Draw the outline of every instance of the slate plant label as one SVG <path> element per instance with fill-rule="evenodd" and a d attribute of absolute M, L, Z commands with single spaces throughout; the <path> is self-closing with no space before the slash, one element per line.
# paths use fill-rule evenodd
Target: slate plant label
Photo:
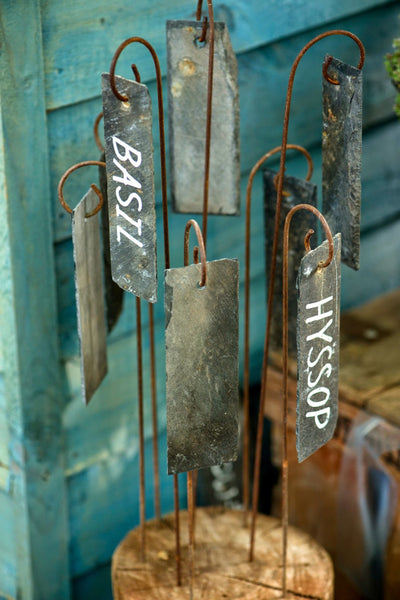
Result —
<path fill-rule="evenodd" d="M 119 285 L 114 282 L 112 278 L 111 261 L 109 221 L 108 211 L 107 182 L 106 171 L 103 167 L 99 167 L 99 177 L 100 189 L 104 202 L 101 211 L 101 228 L 103 251 L 104 281 L 105 287 L 105 293 L 107 324 L 108 332 L 111 332 L 114 327 L 117 323 L 123 308 L 124 291 Z M 105 156 L 103 152 L 99 160 L 105 163 Z"/>
<path fill-rule="evenodd" d="M 341 244 L 340 233 L 334 237 L 334 258 L 328 267 L 322 268 L 318 265 L 328 257 L 328 243 L 326 242 L 304 255 L 300 265 L 298 281 L 298 326 L 297 330 L 298 358 L 297 407 L 296 442 L 299 463 L 304 460 L 332 438 L 336 425 L 338 414 L 339 335 L 340 327 L 340 274 Z"/>
<path fill-rule="evenodd" d="M 165 270 L 166 354 L 166 366 L 168 473 L 178 473 L 229 462 L 237 459 L 239 426 L 238 365 L 238 261 L 224 259 L 207 263 L 207 282 L 203 289 L 198 286 L 201 275 L 201 265 L 195 265 Z"/>
<path fill-rule="evenodd" d="M 102 81 L 108 197 L 112 278 L 120 287 L 149 302 L 157 302 L 156 228 L 153 156 L 151 100 L 147 87 L 139 83 L 115 76 L 116 86 L 120 93 L 128 97 L 128 102 L 121 102 L 111 90 L 108 74 L 102 74 Z"/>
<path fill-rule="evenodd" d="M 86 218 L 85 215 L 90 213 L 98 203 L 98 197 L 91 189 L 72 212 L 72 233 L 75 270 L 75 282 L 78 330 L 80 344 L 81 364 L 81 376 L 82 396 L 87 405 L 107 373 L 106 329 L 102 279 L 99 219 L 99 214 Z"/>
<path fill-rule="evenodd" d="M 333 234 L 340 232 L 342 236 L 342 262 L 354 269 L 359 269 L 360 241 L 361 195 L 362 112 L 362 71 L 333 58 L 328 68 L 328 76 L 339 81 L 339 85 L 332 84 L 323 77 L 323 121 L 322 144 L 322 185 L 323 197 L 322 210 Z"/>
<path fill-rule="evenodd" d="M 296 205 L 302 203 L 317 207 L 317 186 L 311 182 L 291 176 L 285 176 L 283 189 L 289 196 L 282 195 L 279 235 L 273 305 L 273 318 L 271 324 L 270 350 L 273 352 L 282 350 L 282 263 L 284 222 L 289 211 Z M 297 296 L 296 283 L 300 261 L 304 253 L 304 232 L 315 226 L 315 218 L 310 211 L 299 211 L 294 217 L 294 226 L 290 229 L 289 238 L 289 248 L 288 279 L 289 283 L 288 292 L 289 327 L 288 332 L 288 347 L 290 356 L 295 356 L 297 349 L 296 335 L 297 321 L 296 313 L 297 307 Z M 263 172 L 264 194 L 265 237 L 266 265 L 266 282 L 268 282 L 270 274 L 276 210 L 277 194 L 275 187 L 276 172 L 266 169 Z"/>
<path fill-rule="evenodd" d="M 209 46 L 209 29 L 203 46 L 196 44 L 204 28 L 201 21 L 167 21 L 167 59 L 171 188 L 174 211 L 181 213 L 203 213 L 203 187 L 205 156 Z M 239 121 L 239 95 L 237 62 L 231 44 L 227 27 L 223 22 L 215 22 L 214 66 L 210 156 L 209 199 L 209 214 L 237 215 L 240 211 L 240 156 Z"/>

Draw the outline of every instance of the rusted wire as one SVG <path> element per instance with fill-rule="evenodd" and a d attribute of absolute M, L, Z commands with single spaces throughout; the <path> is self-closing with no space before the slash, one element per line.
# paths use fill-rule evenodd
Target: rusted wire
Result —
<path fill-rule="evenodd" d="M 267 384 L 267 373 L 273 301 L 277 256 L 282 195 L 285 166 L 290 110 L 294 79 L 299 62 L 306 52 L 315 44 L 326 37 L 334 35 L 346 35 L 355 41 L 359 47 L 361 56 L 359 66 L 362 68 L 365 55 L 365 51 L 359 38 L 350 32 L 343 30 L 331 30 L 318 35 L 304 46 L 297 56 L 292 66 L 289 78 L 284 117 L 278 185 L 277 200 L 270 274 L 268 292 L 267 320 L 265 336 L 260 399 L 257 429 L 256 446 L 254 468 L 254 482 L 252 504 L 252 518 L 250 536 L 249 560 L 252 561 L 254 556 L 255 530 L 258 507 L 259 485 L 263 431 L 263 425 Z"/>
<path fill-rule="evenodd" d="M 200 252 L 201 268 L 201 279 L 199 283 L 200 288 L 206 285 L 207 274 L 206 263 L 206 256 L 205 245 L 202 234 L 201 230 L 198 224 L 194 219 L 190 219 L 187 223 L 185 228 L 184 239 L 184 266 L 189 266 L 189 244 L 190 230 L 193 225 L 198 241 L 199 247 L 194 253 L 195 259 L 195 263 L 198 259 L 198 252 Z"/>
<path fill-rule="evenodd" d="M 357 69 L 361 70 L 365 61 L 365 49 L 362 43 L 359 38 L 350 32 L 346 32 L 346 35 L 355 41 L 359 47 L 360 51 L 360 60 Z M 323 68 L 322 70 L 324 78 L 329 82 L 335 85 L 339 85 L 339 81 L 334 79 L 328 75 L 328 68 L 333 58 L 330 54 L 325 59 L 323 64 Z"/>
<path fill-rule="evenodd" d="M 198 0 L 197 8 L 196 13 L 196 20 L 199 21 L 201 20 L 202 7 L 203 1 L 204 0 Z"/>
<path fill-rule="evenodd" d="M 104 147 L 100 139 L 99 132 L 99 126 L 100 122 L 103 117 L 103 112 L 101 112 L 96 118 L 94 123 L 93 130 L 95 141 L 98 148 L 101 153 L 104 152 Z"/>
<path fill-rule="evenodd" d="M 73 211 L 65 201 L 63 193 L 63 188 L 66 181 L 70 174 L 76 170 L 83 167 L 95 165 L 105 167 L 105 163 L 101 161 L 84 161 L 74 165 L 67 170 L 61 178 L 58 185 L 58 198 L 60 203 L 65 210 L 71 215 Z M 89 218 L 97 214 L 101 209 L 103 205 L 103 197 L 99 189 L 95 184 L 91 184 L 91 189 L 95 192 L 99 199 L 99 202 L 96 206 L 93 211 L 85 215 L 86 218 Z"/>
<path fill-rule="evenodd" d="M 194 505 L 193 482 L 193 471 L 187 471 L 187 491 L 188 513 L 188 534 L 189 542 L 188 540 L 189 557 L 188 564 L 189 586 L 189 596 L 190 600 L 193 600 L 193 590 L 194 568 Z"/>
<path fill-rule="evenodd" d="M 320 221 L 323 227 L 328 240 L 329 247 L 328 258 L 320 264 L 320 268 L 326 268 L 332 261 L 334 254 L 334 244 L 332 234 L 328 225 L 322 214 L 313 206 L 306 204 L 299 204 L 291 209 L 287 215 L 285 221 L 283 237 L 283 267 L 282 324 L 283 368 L 283 417 L 282 454 L 282 539 L 283 552 L 282 573 L 282 586 L 283 598 L 286 598 L 287 560 L 288 513 L 288 433 L 287 429 L 288 415 L 288 266 L 289 244 L 289 233 L 291 221 L 295 213 L 301 210 L 307 210 L 313 213 Z M 310 249 L 310 240 L 313 230 L 309 230 L 305 236 L 305 246 L 307 253 Z"/>
<path fill-rule="evenodd" d="M 265 154 L 256 162 L 251 171 L 248 180 L 246 192 L 245 259 L 245 308 L 244 349 L 244 404 L 243 408 L 244 414 L 243 462 L 242 470 L 243 490 L 244 524 L 247 525 L 247 516 L 249 505 L 250 494 L 249 451 L 250 440 L 249 427 L 249 348 L 250 324 L 250 254 L 251 232 L 251 195 L 253 182 L 256 174 L 263 164 L 272 156 L 282 151 L 280 145 Z M 306 177 L 307 182 L 311 178 L 313 171 L 313 164 L 311 156 L 306 149 L 301 146 L 294 144 L 288 144 L 286 148 L 300 151 L 306 157 L 308 165 L 308 171 Z"/>
<path fill-rule="evenodd" d="M 212 107 L 213 85 L 214 59 L 214 44 L 215 40 L 214 29 L 214 17 L 212 0 L 207 0 L 209 20 L 209 53 L 208 72 L 207 95 L 206 129 L 205 144 L 204 182 L 203 191 L 203 213 L 202 228 L 205 246 L 207 242 L 208 208 L 209 194 L 210 161 L 211 141 Z M 200 9 L 200 15 L 201 13 L 201 4 L 199 1 Z"/>
<path fill-rule="evenodd" d="M 156 519 L 161 520 L 160 486 L 159 469 L 158 438 L 157 407 L 156 371 L 155 341 L 154 326 L 154 307 L 152 303 L 148 303 L 149 315 L 149 330 L 150 352 L 151 385 L 152 411 L 153 448 L 153 465 L 154 487 L 154 502 Z"/>
<path fill-rule="evenodd" d="M 140 558 L 143 563 L 146 555 L 145 548 L 145 522 L 146 518 L 145 511 L 145 476 L 144 453 L 144 427 L 143 404 L 143 375 L 142 352 L 142 337 L 141 314 L 141 302 L 140 298 L 136 297 L 136 323 L 137 345 L 137 360 L 138 382 L 138 410 L 139 432 L 139 468 L 140 490 L 139 497 L 140 507 L 139 511 L 140 515 L 140 537 L 141 541 L 140 548 Z"/>
<path fill-rule="evenodd" d="M 166 269 L 170 268 L 169 226 L 168 221 L 168 203 L 167 180 L 165 130 L 163 98 L 161 69 L 157 53 L 148 41 L 140 37 L 131 37 L 123 42 L 118 48 L 112 60 L 110 68 L 110 84 L 116 97 L 122 101 L 126 101 L 124 97 L 119 94 L 115 84 L 115 71 L 118 59 L 122 51 L 130 44 L 135 43 L 139 43 L 143 45 L 150 51 L 155 67 L 157 87 L 159 129 L 162 199 L 164 245 L 165 267 Z M 180 544 L 179 505 L 179 484 L 177 474 L 173 474 L 173 481 L 174 510 L 175 532 L 175 551 L 176 573 L 176 582 L 179 587 L 181 584 L 181 567 Z"/>

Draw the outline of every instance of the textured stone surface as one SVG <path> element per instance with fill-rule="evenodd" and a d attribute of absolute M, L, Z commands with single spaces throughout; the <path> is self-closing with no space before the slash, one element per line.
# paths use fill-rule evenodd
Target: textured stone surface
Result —
<path fill-rule="evenodd" d="M 360 70 L 333 58 L 328 68 L 328 75 L 339 81 L 340 85 L 335 85 L 323 79 L 323 118 L 322 151 L 323 202 L 322 211 L 329 224 L 333 234 L 340 232 L 342 236 L 342 261 L 354 269 L 359 269 L 360 239 L 361 188 L 362 114 L 362 74 Z"/>
<path fill-rule="evenodd" d="M 335 250 L 333 260 L 327 268 L 319 268 L 320 261 L 325 261 L 328 255 L 328 244 L 325 242 L 304 256 L 299 269 L 298 288 L 299 295 L 298 304 L 297 414 L 296 429 L 296 442 L 298 459 L 300 463 L 326 443 L 333 435 L 337 420 L 338 410 L 339 339 L 340 325 L 340 233 L 334 237 Z"/>
<path fill-rule="evenodd" d="M 191 21 L 167 21 L 168 96 L 171 181 L 172 198 L 175 211 L 185 213 L 201 213 L 203 208 L 203 189 L 207 102 L 207 87 L 209 50 L 208 35 L 204 47 L 197 47 L 196 40 L 201 34 L 203 22 Z M 215 22 L 215 40 L 210 165 L 209 214 L 240 214 L 239 98 L 236 57 L 233 52 L 227 28 L 224 23 Z"/>
<path fill-rule="evenodd" d="M 99 218 L 98 214 L 85 219 L 86 214 L 90 213 L 98 203 L 98 198 L 91 189 L 73 211 L 72 228 L 74 255 L 77 314 L 81 356 L 81 375 L 82 395 L 86 404 L 88 403 L 107 373 L 106 330 L 102 280 Z"/>
<path fill-rule="evenodd" d="M 103 252 L 103 267 L 105 291 L 105 297 L 108 333 L 112 330 L 118 321 L 123 308 L 124 291 L 112 278 L 111 262 L 110 241 L 107 188 L 107 180 L 105 168 L 99 166 L 99 176 L 100 190 L 103 197 L 103 204 L 101 212 L 101 228 Z M 103 151 L 99 161 L 105 162 L 105 155 Z"/>
<path fill-rule="evenodd" d="M 199 288 L 201 267 L 197 265 L 167 270 L 165 276 L 167 408 L 168 473 L 176 473 L 219 464 L 235 460 L 237 456 L 238 436 L 238 261 L 224 259 L 207 263 L 207 282 L 205 288 Z"/>
<path fill-rule="evenodd" d="M 110 87 L 108 74 L 102 74 L 102 83 L 104 122 L 110 232 L 111 263 L 113 280 L 122 288 L 150 302 L 157 302 L 156 236 L 153 156 L 151 100 L 146 86 L 120 77 L 115 77 L 118 91 L 129 98 L 129 102 L 122 102 L 115 97 Z"/>
<path fill-rule="evenodd" d="M 317 207 L 317 189 L 316 185 L 299 178 L 287 176 L 284 181 L 284 191 L 291 195 L 282 197 L 280 221 L 280 231 L 277 258 L 273 308 L 273 319 L 271 325 L 270 351 L 280 351 L 282 347 L 282 261 L 284 221 L 289 211 L 297 204 L 304 203 Z M 291 224 L 289 242 L 289 354 L 295 356 L 297 348 L 296 343 L 296 335 L 297 321 L 296 317 L 297 297 L 296 281 L 301 259 L 305 253 L 304 238 L 308 230 L 316 226 L 316 218 L 309 212 L 304 210 L 296 213 Z M 263 174 L 264 188 L 265 240 L 266 262 L 266 281 L 268 286 L 271 264 L 277 195 L 274 182 L 277 173 L 270 170 L 264 170 Z"/>

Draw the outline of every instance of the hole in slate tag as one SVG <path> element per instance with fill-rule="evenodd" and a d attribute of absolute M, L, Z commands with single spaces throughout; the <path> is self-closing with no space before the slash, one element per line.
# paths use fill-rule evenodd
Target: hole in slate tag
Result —
<path fill-rule="evenodd" d="M 196 37 L 194 41 L 195 44 L 197 48 L 204 48 L 204 47 L 206 44 L 206 40 L 202 41 L 200 41 L 200 37 Z"/>

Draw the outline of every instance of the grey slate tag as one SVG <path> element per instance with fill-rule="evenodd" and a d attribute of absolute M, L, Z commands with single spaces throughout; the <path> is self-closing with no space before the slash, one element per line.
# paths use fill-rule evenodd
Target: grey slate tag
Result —
<path fill-rule="evenodd" d="M 99 222 L 98 214 L 88 218 L 84 216 L 90 213 L 98 203 L 98 198 L 91 188 L 73 211 L 72 218 L 72 233 L 75 270 L 75 281 L 78 329 L 81 357 L 81 382 L 83 399 L 87 405 L 107 373 L 107 362 L 106 333 L 101 262 L 101 256 Z"/>
<path fill-rule="evenodd" d="M 334 79 L 339 81 L 339 85 L 332 84 L 323 77 L 323 121 L 322 144 L 322 183 L 323 197 L 322 212 L 327 220 L 333 234 L 342 232 L 342 262 L 354 269 L 359 269 L 360 239 L 361 192 L 362 111 L 362 71 L 333 58 L 328 68 L 328 75 Z"/>
<path fill-rule="evenodd" d="M 319 268 L 320 261 L 325 261 L 328 255 L 328 244 L 325 242 L 304 256 L 300 265 L 298 281 L 298 359 L 296 447 L 299 463 L 304 460 L 332 438 L 337 421 L 338 411 L 339 338 L 340 324 L 340 270 L 341 244 L 340 233 L 334 236 L 334 258 L 327 268 Z"/>
<path fill-rule="evenodd" d="M 103 247 L 103 265 L 105 292 L 107 323 L 108 332 L 111 332 L 118 320 L 123 308 L 123 303 L 124 293 L 123 289 L 116 284 L 112 278 L 111 263 L 110 240 L 107 189 L 107 182 L 106 171 L 103 167 L 99 167 L 99 177 L 100 189 L 104 202 L 101 211 L 101 228 Z M 103 152 L 100 161 L 105 163 L 105 156 Z"/>
<path fill-rule="evenodd" d="M 171 188 L 174 210 L 181 213 L 201 213 L 203 206 L 203 190 L 207 97 L 208 60 L 209 54 L 208 33 L 204 47 L 198 47 L 195 42 L 201 35 L 203 24 L 196 21 L 167 21 L 167 54 Z M 209 214 L 238 215 L 240 210 L 239 95 L 237 77 L 237 64 L 235 55 L 232 49 L 228 31 L 225 23 L 215 22 L 215 31 L 213 91 L 210 157 Z"/>
<path fill-rule="evenodd" d="M 282 196 L 279 236 L 273 306 L 273 312 L 274 318 L 271 323 L 270 351 L 280 351 L 282 347 L 282 262 L 284 222 L 289 211 L 297 204 L 304 203 L 317 207 L 317 186 L 305 180 L 287 175 L 284 179 L 284 191 L 290 194 L 290 196 Z M 297 348 L 296 337 L 297 318 L 296 320 L 297 298 L 296 281 L 301 258 L 304 254 L 304 232 L 311 228 L 315 225 L 315 217 L 308 211 L 299 211 L 294 217 L 294 223 L 290 230 L 289 245 L 289 262 L 288 266 L 289 286 L 289 320 L 288 339 L 289 355 L 295 356 Z M 265 243 L 267 274 L 266 280 L 268 283 L 271 265 L 277 196 L 274 181 L 277 173 L 267 169 L 263 171 L 264 193 L 265 236 Z"/>
<path fill-rule="evenodd" d="M 109 74 L 102 74 L 102 82 L 108 197 L 112 277 L 120 287 L 150 302 L 157 302 L 156 230 L 153 158 L 151 101 L 147 86 L 116 76 L 116 85 L 120 93 L 128 97 L 129 102 L 122 102 L 115 97 L 110 87 Z"/>
<path fill-rule="evenodd" d="M 201 265 L 196 265 L 166 270 L 165 279 L 167 407 L 168 474 L 177 473 L 220 464 L 237 459 L 239 418 L 238 413 L 238 260 L 224 259 L 207 263 L 207 282 L 205 288 L 199 288 Z"/>

